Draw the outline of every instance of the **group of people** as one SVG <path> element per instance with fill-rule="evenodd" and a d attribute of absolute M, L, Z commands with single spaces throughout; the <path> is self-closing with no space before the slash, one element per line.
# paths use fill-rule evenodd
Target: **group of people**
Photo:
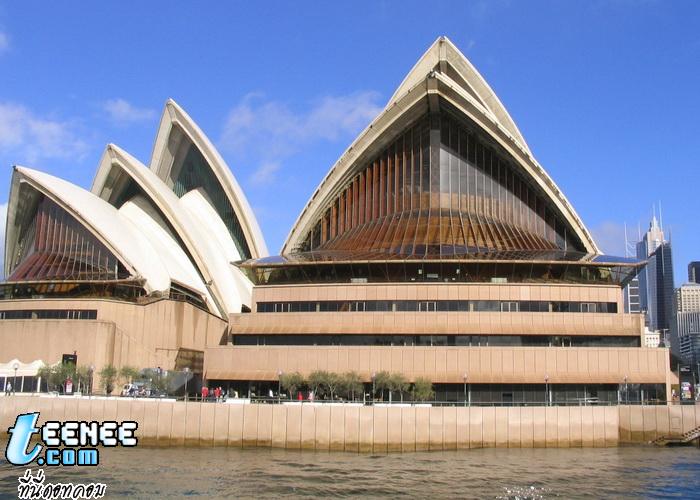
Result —
<path fill-rule="evenodd" d="M 206 386 L 202 386 L 201 393 L 201 400 L 204 401 L 221 402 L 225 401 L 228 395 L 220 386 L 210 389 Z"/>

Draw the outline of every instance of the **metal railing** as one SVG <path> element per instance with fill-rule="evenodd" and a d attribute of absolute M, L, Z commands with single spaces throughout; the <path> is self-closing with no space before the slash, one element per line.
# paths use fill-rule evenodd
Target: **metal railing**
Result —
<path fill-rule="evenodd" d="M 51 392 L 18 392 L 7 395 L 0 392 L 0 397 L 50 397 L 73 398 L 106 398 L 121 399 L 183 401 L 194 403 L 227 403 L 254 404 L 342 405 L 365 406 L 423 406 L 446 407 L 541 407 L 552 406 L 573 407 L 596 406 L 623 406 L 700 405 L 700 401 L 658 400 L 632 401 L 601 401 L 593 398 L 545 402 L 547 401 L 518 401 L 506 402 L 454 400 L 450 401 L 432 400 L 395 400 L 391 401 L 378 399 L 336 399 L 332 400 L 328 399 L 294 399 L 264 396 L 240 397 L 236 398 L 224 395 L 218 398 L 213 397 L 203 398 L 199 395 L 170 395 L 162 394 L 150 396 L 125 396 L 114 393 L 110 395 L 96 392 L 88 393 L 60 394 L 52 390 Z"/>
<path fill-rule="evenodd" d="M 341 399 L 331 400 L 326 399 L 302 400 L 263 396 L 252 396 L 248 398 L 238 398 L 242 400 L 249 400 L 251 404 L 300 404 L 304 405 L 314 404 L 318 405 L 329 404 L 347 404 L 367 406 L 421 406 L 456 407 L 531 407 L 554 406 L 576 407 L 589 406 L 644 406 L 674 404 L 681 404 L 677 401 L 652 400 L 638 401 L 608 401 L 591 398 L 548 402 L 544 401 L 518 401 L 506 402 L 476 401 L 466 402 L 462 400 L 443 401 L 437 400 L 395 400 L 389 401 L 377 399 L 373 400 L 369 399 L 364 400 L 360 399 L 352 400 Z"/>

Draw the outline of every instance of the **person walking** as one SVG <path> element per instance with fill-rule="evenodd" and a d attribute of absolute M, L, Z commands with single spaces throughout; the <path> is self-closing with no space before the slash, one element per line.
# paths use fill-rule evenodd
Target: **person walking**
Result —
<path fill-rule="evenodd" d="M 207 386 L 203 386 L 201 390 L 201 394 L 202 402 L 206 401 L 209 395 L 209 390 Z"/>
<path fill-rule="evenodd" d="M 12 391 L 12 385 L 10 381 L 8 380 L 5 387 L 5 395 L 7 396 L 11 395 Z"/>

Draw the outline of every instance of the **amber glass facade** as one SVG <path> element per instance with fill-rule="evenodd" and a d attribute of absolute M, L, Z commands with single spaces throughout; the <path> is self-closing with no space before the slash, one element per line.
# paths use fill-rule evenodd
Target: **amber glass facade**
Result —
<path fill-rule="evenodd" d="M 583 251 L 583 246 L 541 191 L 521 174 L 505 152 L 477 132 L 477 127 L 445 109 L 439 114 L 425 115 L 395 139 L 377 156 L 356 170 L 308 234 L 298 251 L 322 250 L 327 251 L 373 252 L 410 257 L 454 256 L 495 251 L 540 250 Z"/>
<path fill-rule="evenodd" d="M 15 255 L 7 255 L 10 261 L 8 281 L 61 280 L 76 280 L 87 281 L 127 279 L 130 274 L 112 252 L 70 214 L 50 199 L 25 184 L 22 188 L 29 204 L 34 205 L 34 209 L 27 212 L 29 221 L 22 224 Z"/>

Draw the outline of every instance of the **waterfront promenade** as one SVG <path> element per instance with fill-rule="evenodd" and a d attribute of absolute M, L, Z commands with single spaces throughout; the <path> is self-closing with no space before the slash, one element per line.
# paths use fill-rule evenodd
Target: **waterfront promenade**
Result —
<path fill-rule="evenodd" d="M 444 450 L 490 447 L 534 448 L 577 447 L 609 447 L 632 443 L 646 443 L 661 436 L 677 437 L 700 425 L 700 405 L 647 406 L 453 407 L 427 406 L 359 406 L 348 404 L 307 403 L 287 404 L 243 404 L 186 402 L 170 400 L 87 397 L 12 396 L 0 398 L 0 427 L 7 430 L 19 413 L 41 411 L 40 420 L 135 420 L 139 424 L 137 435 L 142 445 L 167 446 L 201 446 L 262 447 L 369 452 Z"/>

